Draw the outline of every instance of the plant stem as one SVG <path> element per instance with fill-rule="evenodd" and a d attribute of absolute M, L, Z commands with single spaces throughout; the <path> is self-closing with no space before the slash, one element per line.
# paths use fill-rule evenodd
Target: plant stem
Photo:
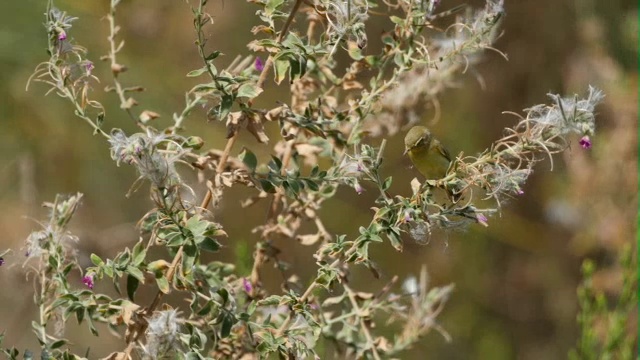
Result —
<path fill-rule="evenodd" d="M 116 56 L 120 49 L 116 48 L 115 39 L 118 32 L 117 26 L 115 23 L 115 18 L 117 2 L 111 1 L 110 13 L 106 16 L 109 22 L 109 35 L 107 38 L 110 45 L 110 48 L 108 57 L 110 61 L 110 66 L 113 78 L 114 87 L 120 101 L 120 108 L 126 111 L 132 120 L 136 122 L 139 126 L 144 127 L 140 121 L 136 117 L 131 110 L 131 106 L 127 104 L 127 100 L 122 86 L 118 79 L 119 72 L 113 70 L 121 66 L 117 63 Z"/>
<path fill-rule="evenodd" d="M 361 314 L 362 311 L 358 305 L 353 290 L 345 283 L 343 283 L 343 287 L 347 293 L 347 294 L 358 319 L 362 330 L 369 345 L 369 348 L 375 360 L 379 360 L 381 359 L 376 346 L 375 345 L 373 337 L 372 337 L 368 327 L 365 322 Z"/>

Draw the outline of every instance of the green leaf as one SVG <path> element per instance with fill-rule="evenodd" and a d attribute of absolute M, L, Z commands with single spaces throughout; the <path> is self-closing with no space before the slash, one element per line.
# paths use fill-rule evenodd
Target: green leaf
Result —
<path fill-rule="evenodd" d="M 170 288 L 169 283 L 166 277 L 163 276 L 165 275 L 161 275 L 156 277 L 156 282 L 159 289 L 159 290 L 165 294 L 167 294 L 170 292 Z"/>
<path fill-rule="evenodd" d="M 252 315 L 255 311 L 257 308 L 257 303 L 255 301 L 251 301 L 247 309 L 247 313 L 250 315 Z"/>
<path fill-rule="evenodd" d="M 42 340 L 41 335 L 43 332 L 44 328 L 42 325 L 35 321 L 32 321 L 32 327 L 34 330 L 38 339 L 38 342 L 42 345 L 46 343 L 44 341 L 47 339 L 43 339 Z"/>
<path fill-rule="evenodd" d="M 220 104 L 218 108 L 218 114 L 219 120 L 223 120 L 230 112 L 233 105 L 234 100 L 235 100 L 233 96 L 228 94 L 224 94 L 222 97 Z"/>
<path fill-rule="evenodd" d="M 139 226 L 142 233 L 149 233 L 153 230 L 158 219 L 158 213 L 159 212 L 155 211 L 145 216 L 141 221 L 140 226 Z"/>
<path fill-rule="evenodd" d="M 223 306 L 226 305 L 229 300 L 230 296 L 229 292 L 224 288 L 220 288 L 216 293 L 222 298 L 222 304 Z"/>
<path fill-rule="evenodd" d="M 274 172 L 278 173 L 281 171 L 282 165 L 283 165 L 281 160 L 277 157 L 276 156 L 272 156 L 272 159 L 268 165 L 268 167 L 272 169 Z"/>
<path fill-rule="evenodd" d="M 363 54 L 362 56 L 362 50 L 357 47 L 353 47 L 349 49 L 348 53 L 350 57 L 354 60 L 358 61 L 364 58 Z"/>
<path fill-rule="evenodd" d="M 186 139 L 186 140 L 183 146 L 191 149 L 198 150 L 204 145 L 204 141 L 201 137 L 195 136 L 191 136 Z"/>
<path fill-rule="evenodd" d="M 167 240 L 166 245 L 169 247 L 178 247 L 183 245 L 186 239 L 184 237 L 180 232 L 171 232 L 173 233 L 166 234 L 165 236 L 166 242 Z"/>
<path fill-rule="evenodd" d="M 75 310 L 75 313 L 78 324 L 82 323 L 83 320 L 85 315 L 85 309 L 81 307 Z"/>
<path fill-rule="evenodd" d="M 293 190 L 289 182 L 285 180 L 285 181 L 282 182 L 282 187 L 284 188 L 285 192 L 285 193 L 288 197 L 295 198 L 297 197 L 297 193 Z"/>
<path fill-rule="evenodd" d="M 304 181 L 307 187 L 312 191 L 317 191 L 319 190 L 319 186 L 314 181 L 310 180 L 306 180 Z"/>
<path fill-rule="evenodd" d="M 399 17 L 395 16 L 390 16 L 390 19 L 393 23 L 398 24 L 402 24 L 406 21 L 405 20 Z"/>
<path fill-rule="evenodd" d="M 135 292 L 137 291 L 140 281 L 135 277 L 131 275 L 127 275 L 127 292 L 128 298 L 132 301 L 134 301 Z"/>
<path fill-rule="evenodd" d="M 302 77 L 306 72 L 306 60 L 307 59 L 302 56 L 295 60 L 290 60 L 289 77 L 291 82 Z"/>
<path fill-rule="evenodd" d="M 204 239 L 204 235 L 211 224 L 210 222 L 201 218 L 202 217 L 197 215 L 190 218 L 189 219 L 186 224 L 186 228 L 190 231 L 193 238 L 196 244 L 200 242 Z"/>
<path fill-rule="evenodd" d="M 129 265 L 127 268 L 126 272 L 130 275 L 138 279 L 139 281 L 144 283 L 144 275 L 141 270 L 136 267 L 132 265 Z"/>
<path fill-rule="evenodd" d="M 137 266 L 141 264 L 144 262 L 146 255 L 146 250 L 144 245 L 142 242 L 138 242 L 134 247 L 132 251 L 132 257 L 133 255 L 132 263 Z"/>
<path fill-rule="evenodd" d="M 205 59 L 208 61 L 216 59 L 222 53 L 219 51 L 215 51 L 213 52 L 207 56 L 206 57 Z"/>
<path fill-rule="evenodd" d="M 89 327 L 91 333 L 95 336 L 99 336 L 99 334 L 97 330 L 93 321 L 93 316 L 94 310 L 91 308 L 87 308 L 87 314 L 88 312 L 87 320 Z"/>
<path fill-rule="evenodd" d="M 259 301 L 258 302 L 258 306 L 268 306 L 279 305 L 282 300 L 282 296 L 276 295 L 271 295 Z"/>
<path fill-rule="evenodd" d="M 232 327 L 237 321 L 237 319 L 232 314 L 226 313 L 223 316 L 221 330 L 221 337 L 224 338 L 228 337 L 230 335 Z"/>
<path fill-rule="evenodd" d="M 271 16 L 276 9 L 284 3 L 284 0 L 267 0 L 266 4 L 265 5 L 265 13 L 267 16 Z"/>
<path fill-rule="evenodd" d="M 70 263 L 66 265 L 62 272 L 62 274 L 65 278 L 74 268 L 74 265 L 76 264 Z"/>
<path fill-rule="evenodd" d="M 403 249 L 403 245 L 400 236 L 390 229 L 386 234 L 389 239 L 391 244 L 396 250 L 401 252 Z"/>
<path fill-rule="evenodd" d="M 275 193 L 276 191 L 276 190 L 273 184 L 269 181 L 265 179 L 261 179 L 259 180 L 262 190 L 268 193 Z"/>
<path fill-rule="evenodd" d="M 97 266 L 102 266 L 104 265 L 104 261 L 98 256 L 96 254 L 92 253 L 90 256 L 90 258 L 93 264 Z"/>
<path fill-rule="evenodd" d="M 387 178 L 382 185 L 382 190 L 386 190 L 385 191 L 389 189 L 392 183 L 392 178 L 391 176 Z"/>
<path fill-rule="evenodd" d="M 193 266 L 199 254 L 198 249 L 196 246 L 189 244 L 184 246 L 183 250 L 182 269 L 184 274 L 188 274 L 192 272 Z"/>
<path fill-rule="evenodd" d="M 48 257 L 48 262 L 49 266 L 53 269 L 56 269 L 58 265 L 58 260 L 56 256 L 51 255 L 51 256 Z"/>
<path fill-rule="evenodd" d="M 213 302 L 209 301 L 208 301 L 203 307 L 196 312 L 197 315 L 202 316 L 203 316 L 210 313 L 213 307 Z"/>
<path fill-rule="evenodd" d="M 58 340 L 52 343 L 50 346 L 51 349 L 56 349 L 61 347 L 67 344 L 67 340 L 61 339 L 62 340 Z"/>
<path fill-rule="evenodd" d="M 252 171 L 250 172 L 254 172 L 257 166 L 257 158 L 254 153 L 250 151 L 251 150 L 245 148 L 239 156 L 239 159 Z"/>
<path fill-rule="evenodd" d="M 131 258 L 130 250 L 127 247 L 127 249 L 114 259 L 114 263 L 116 270 L 124 270 L 130 262 Z"/>
<path fill-rule="evenodd" d="M 102 112 L 99 112 L 96 118 L 96 124 L 98 128 L 100 128 L 104 122 L 105 117 L 105 113 L 101 111 Z"/>
<path fill-rule="evenodd" d="M 200 76 L 206 72 L 208 71 L 206 65 L 205 67 L 195 70 L 189 72 L 186 76 L 189 77 L 196 77 Z"/>
<path fill-rule="evenodd" d="M 237 97 L 242 97 L 253 98 L 257 96 L 264 91 L 263 90 L 263 89 L 257 86 L 257 84 L 256 84 L 248 82 L 241 85 L 238 90 Z"/>
<path fill-rule="evenodd" d="M 215 240 L 210 237 L 205 237 L 203 241 L 198 244 L 199 248 L 206 251 L 212 252 L 216 252 L 220 249 L 221 245 Z"/>
<path fill-rule="evenodd" d="M 365 57 L 365 62 L 372 67 L 378 67 L 380 63 L 381 63 L 379 58 L 375 56 L 370 55 Z"/>
<path fill-rule="evenodd" d="M 280 84 L 284 79 L 287 75 L 290 64 L 289 60 L 285 59 L 279 59 L 274 62 L 274 73 L 275 79 L 273 80 L 277 83 L 275 84 Z"/>
<path fill-rule="evenodd" d="M 379 235 L 375 234 L 371 233 L 373 234 L 369 234 L 369 237 L 372 241 L 377 242 L 383 242 L 384 240 Z"/>

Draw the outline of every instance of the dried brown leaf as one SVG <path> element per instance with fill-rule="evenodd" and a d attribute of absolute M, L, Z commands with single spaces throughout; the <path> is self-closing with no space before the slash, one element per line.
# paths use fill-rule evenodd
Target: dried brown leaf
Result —
<path fill-rule="evenodd" d="M 305 235 L 301 235 L 297 236 L 297 240 L 303 245 L 308 246 L 313 245 L 318 242 L 321 238 L 321 234 L 309 234 Z"/>
<path fill-rule="evenodd" d="M 227 124 L 226 122 L 227 129 L 227 133 L 226 138 L 228 139 L 234 136 L 237 132 L 241 123 L 246 117 L 244 113 L 240 111 L 236 111 L 238 112 L 233 112 L 228 115 L 227 118 Z"/>
<path fill-rule="evenodd" d="M 247 130 L 261 143 L 268 143 L 269 138 L 266 134 L 259 114 L 254 114 L 249 120 L 247 124 Z"/>
<path fill-rule="evenodd" d="M 160 117 L 160 114 L 157 113 L 153 111 L 148 110 L 144 110 L 139 116 L 139 118 L 142 123 L 146 123 L 149 121 L 156 119 Z"/>

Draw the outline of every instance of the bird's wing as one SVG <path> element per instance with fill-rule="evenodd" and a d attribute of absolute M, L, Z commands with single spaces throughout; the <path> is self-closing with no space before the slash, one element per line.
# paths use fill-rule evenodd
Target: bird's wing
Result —
<path fill-rule="evenodd" d="M 435 140 L 434 141 L 433 145 L 438 151 L 438 152 L 450 162 L 451 161 L 451 157 L 449 153 L 446 148 L 443 147 L 439 141 Z"/>

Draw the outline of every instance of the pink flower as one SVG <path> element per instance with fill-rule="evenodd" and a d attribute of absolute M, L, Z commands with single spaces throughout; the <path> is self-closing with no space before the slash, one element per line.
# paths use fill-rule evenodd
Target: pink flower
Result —
<path fill-rule="evenodd" d="M 525 192 L 523 190 L 519 189 L 516 191 L 517 195 L 523 195 Z"/>
<path fill-rule="evenodd" d="M 67 35 L 65 31 L 64 30 L 60 30 L 60 32 L 58 34 L 58 39 L 59 41 L 63 41 L 67 39 Z"/>
<path fill-rule="evenodd" d="M 87 61 L 86 65 L 85 66 L 87 71 L 90 72 L 94 69 L 95 66 L 94 65 L 91 61 Z"/>
<path fill-rule="evenodd" d="M 242 283 L 244 289 L 246 293 L 251 294 L 251 293 L 253 289 L 251 282 L 246 278 L 243 278 Z"/>
<path fill-rule="evenodd" d="M 1 256 L 0 258 L 0 266 L 2 266 L 5 262 L 5 261 Z"/>
<path fill-rule="evenodd" d="M 592 147 L 592 143 L 589 137 L 589 136 L 586 135 L 582 137 L 579 142 L 580 146 L 584 149 L 589 149 Z"/>
<path fill-rule="evenodd" d="M 488 226 L 488 221 L 487 217 L 480 213 L 477 213 L 476 215 L 476 219 L 478 223 L 486 227 Z"/>
<path fill-rule="evenodd" d="M 359 195 L 363 193 L 364 192 L 364 188 L 356 181 L 354 185 L 354 188 L 357 194 Z"/>
<path fill-rule="evenodd" d="M 89 289 L 93 289 L 94 287 L 94 282 L 93 275 L 94 274 L 90 273 L 86 275 L 82 278 L 82 280 L 83 284 L 87 286 Z"/>
<path fill-rule="evenodd" d="M 260 57 L 256 57 L 256 59 L 254 65 L 256 70 L 260 72 L 262 72 L 264 69 L 264 64 Z"/>

